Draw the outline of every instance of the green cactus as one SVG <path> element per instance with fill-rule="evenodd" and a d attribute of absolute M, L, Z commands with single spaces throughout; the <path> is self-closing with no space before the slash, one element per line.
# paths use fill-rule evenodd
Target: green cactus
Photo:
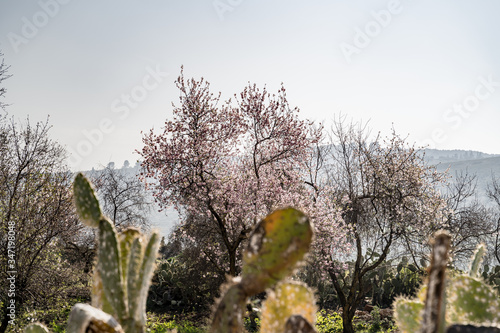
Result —
<path fill-rule="evenodd" d="M 396 300 L 394 304 L 396 321 L 402 332 L 444 332 L 446 326 L 453 325 L 453 330 L 460 329 L 464 325 L 469 325 L 496 327 L 500 324 L 500 300 L 495 290 L 480 277 L 479 270 L 485 251 L 485 246 L 481 244 L 477 249 L 471 261 L 469 272 L 451 277 L 446 282 L 444 274 L 431 274 L 435 270 L 440 270 L 435 267 L 434 253 L 440 253 L 446 260 L 448 247 L 445 252 L 436 250 L 436 245 L 434 245 L 428 284 L 423 286 L 417 298 L 413 300 L 401 299 Z M 427 313 L 435 313 L 434 325 L 426 324 L 426 317 Z M 446 286 L 446 293 L 438 296 L 435 286 Z M 446 262 L 440 261 L 444 273 Z M 434 300 L 430 288 L 434 288 Z M 444 235 L 443 231 L 437 235 Z"/>
<path fill-rule="evenodd" d="M 280 332 L 286 325 L 287 321 L 291 316 L 298 315 L 302 316 L 309 324 L 314 324 L 316 317 L 317 308 L 316 308 L 312 291 L 304 284 L 296 282 L 284 282 L 277 285 L 274 291 L 269 293 L 266 300 L 263 304 L 261 322 L 261 332 Z"/>
<path fill-rule="evenodd" d="M 450 322 L 467 324 L 470 323 L 474 324 L 493 325 L 500 323 L 500 305 L 499 298 L 491 286 L 488 285 L 480 279 L 463 275 L 459 275 L 453 279 L 449 287 L 449 301 L 451 305 L 447 314 Z"/>
<path fill-rule="evenodd" d="M 94 190 L 90 183 L 82 173 L 78 173 L 76 177 L 75 177 L 73 189 L 74 189 L 74 196 L 77 213 L 83 223 L 90 227 L 98 228 L 102 215 L 99 203 L 95 195 Z"/>
<path fill-rule="evenodd" d="M 76 177 L 74 183 L 74 194 L 76 209 L 79 216 L 83 223 L 90 227 L 99 228 L 99 247 L 97 263 L 93 278 L 92 295 L 92 306 L 83 304 L 76 304 L 72 309 L 68 323 L 68 332 L 85 332 L 89 330 L 93 332 L 113 332 L 136 333 L 145 332 L 146 320 L 146 302 L 159 246 L 159 234 L 155 231 L 148 239 L 135 228 L 129 228 L 118 234 L 113 223 L 103 215 L 91 184 L 80 172 Z M 41 332 L 38 327 L 36 331 L 30 326 L 25 329 L 25 332 Z"/>
<path fill-rule="evenodd" d="M 288 208 L 281 210 L 277 210 L 269 215 L 257 225 L 250 237 L 248 245 L 243 255 L 242 277 L 234 278 L 224 286 L 223 294 L 216 308 L 211 326 L 211 331 L 220 333 L 239 332 L 243 331 L 243 315 L 247 299 L 251 296 L 266 290 L 292 273 L 298 263 L 308 251 L 313 235 L 312 228 L 307 217 L 299 211 L 292 208 Z M 301 285 L 291 284 L 281 284 L 275 293 L 287 297 L 293 294 L 297 297 L 297 302 L 308 301 L 301 307 L 294 303 L 291 309 L 286 313 L 280 310 L 279 313 L 285 315 L 303 315 L 305 308 L 310 310 L 304 312 L 308 314 L 314 309 L 313 297 L 309 290 Z M 264 311 L 262 315 L 272 321 L 278 319 L 270 314 Z M 285 328 L 286 321 L 279 319 L 279 325 L 282 332 Z M 292 327 L 297 320 L 292 320 L 287 326 Z M 314 318 L 308 315 L 307 319 L 313 322 Z M 261 332 L 266 332 L 266 328 L 262 327 Z M 267 308 L 273 308 L 273 302 Z M 287 291 L 282 291 L 283 287 Z"/>
<path fill-rule="evenodd" d="M 395 300 L 394 306 L 395 310 L 394 312 L 395 320 L 397 324 L 399 329 L 403 332 L 418 332 L 420 328 L 421 324 L 420 318 L 424 308 L 424 303 L 420 300 L 412 300 L 400 298 Z"/>
<path fill-rule="evenodd" d="M 486 249 L 484 244 L 479 244 L 476 249 L 472 258 L 470 270 L 469 268 L 469 276 L 476 278 L 479 276 L 479 267 L 483 260 L 483 258 L 486 252 Z"/>
<path fill-rule="evenodd" d="M 91 185 L 82 174 L 78 174 L 74 182 L 75 203 L 80 217 L 87 225 L 99 228 L 99 249 L 97 267 L 94 279 L 93 298 L 92 302 L 95 307 L 100 308 L 117 319 L 125 332 L 145 332 L 146 316 L 145 310 L 147 295 L 153 272 L 159 244 L 159 234 L 155 231 L 148 239 L 135 228 L 129 228 L 118 234 L 115 229 L 113 223 L 103 216 Z"/>
<path fill-rule="evenodd" d="M 292 273 L 295 268 L 296 263 L 300 261 L 308 251 L 312 238 L 313 233 L 307 217 L 299 211 L 292 208 L 288 208 L 283 210 L 279 210 L 269 215 L 257 225 L 251 237 L 247 248 L 243 255 L 242 281 L 248 293 L 255 294 L 260 293 Z"/>

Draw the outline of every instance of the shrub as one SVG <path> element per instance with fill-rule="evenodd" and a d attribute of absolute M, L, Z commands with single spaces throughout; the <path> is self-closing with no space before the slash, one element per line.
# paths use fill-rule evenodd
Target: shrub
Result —
<path fill-rule="evenodd" d="M 338 313 L 334 313 L 328 314 L 325 310 L 321 310 L 317 315 L 316 320 L 316 328 L 319 333 L 342 333 L 343 329 L 342 317 Z"/>

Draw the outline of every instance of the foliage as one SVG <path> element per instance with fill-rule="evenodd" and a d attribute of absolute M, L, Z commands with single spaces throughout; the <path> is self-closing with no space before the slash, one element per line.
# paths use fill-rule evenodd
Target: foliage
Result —
<path fill-rule="evenodd" d="M 261 323 L 260 318 L 258 317 L 252 320 L 250 317 L 245 317 L 244 320 L 244 327 L 247 332 L 252 333 L 257 333 L 260 331 Z"/>
<path fill-rule="evenodd" d="M 334 312 L 330 314 L 325 311 L 326 310 L 322 310 L 317 313 L 316 322 L 316 328 L 319 333 L 341 333 L 343 330 L 342 317 L 338 313 Z"/>
<path fill-rule="evenodd" d="M 151 311 L 171 311 L 192 310 L 203 311 L 207 306 L 209 302 L 213 301 L 215 295 L 209 292 L 221 285 L 220 281 L 215 281 L 202 271 L 201 272 L 191 267 L 181 256 L 178 256 L 167 259 L 157 260 L 157 267 L 153 276 L 148 298 L 148 309 Z"/>
<path fill-rule="evenodd" d="M 390 307 L 397 296 L 406 296 L 411 297 L 415 295 L 422 281 L 425 272 L 423 268 L 418 268 L 413 264 L 409 262 L 407 256 L 384 260 L 378 267 L 363 277 L 363 282 L 367 287 L 364 294 L 364 300 L 372 305 L 384 308 Z M 317 272 L 317 268 L 307 265 L 297 274 L 297 278 L 304 282 L 315 290 L 318 306 L 322 309 L 336 309 L 341 305 L 335 289 L 330 280 L 322 278 L 322 275 Z M 353 274 L 355 262 L 349 261 L 344 263 L 345 270 L 346 274 Z"/>
<path fill-rule="evenodd" d="M 378 332 L 382 329 L 382 325 L 380 313 L 380 310 L 376 305 L 371 312 L 371 315 L 373 319 L 372 323 L 369 330 L 370 333 L 374 333 Z"/>
<path fill-rule="evenodd" d="M 496 290 L 499 295 L 500 293 L 500 265 L 495 266 L 490 269 L 490 265 L 484 265 L 484 267 L 481 275 L 484 280 Z"/>
<path fill-rule="evenodd" d="M 396 261 L 394 259 L 385 261 L 378 267 L 368 274 L 366 283 L 372 283 L 371 294 L 372 297 L 371 304 L 384 307 L 390 307 L 397 296 L 414 296 L 418 289 L 422 281 L 422 277 L 424 274 L 424 270 L 418 268 L 413 264 L 409 263 L 407 257 L 403 256 L 397 265 L 391 264 Z"/>
<path fill-rule="evenodd" d="M 207 331 L 203 327 L 199 327 L 193 323 L 188 320 L 177 320 L 174 315 L 174 318 L 167 318 L 150 313 L 148 313 L 148 318 L 146 327 L 148 332 L 155 333 L 165 333 L 169 332 L 186 333 L 202 333 Z"/>
<path fill-rule="evenodd" d="M 27 327 L 30 323 L 38 322 L 43 323 L 53 331 L 56 332 L 65 330 L 66 325 L 71 308 L 76 303 L 84 300 L 76 298 L 78 299 L 53 299 L 51 304 L 44 308 L 32 305 L 26 306 L 26 310 L 22 314 L 16 321 L 14 326 L 9 325 L 7 332 L 14 332 L 18 333 L 23 332 L 23 328 Z"/>

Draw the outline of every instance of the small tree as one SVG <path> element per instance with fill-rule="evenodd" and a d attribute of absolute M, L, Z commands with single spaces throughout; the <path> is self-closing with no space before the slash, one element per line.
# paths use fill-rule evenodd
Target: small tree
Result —
<path fill-rule="evenodd" d="M 150 226 L 148 219 L 152 204 L 149 199 L 144 185 L 137 176 L 132 174 L 127 169 L 115 169 L 114 164 L 110 163 L 102 170 L 93 172 L 90 176 L 96 188 L 98 197 L 99 195 L 104 213 L 112 219 L 119 230 L 132 226 L 148 229 Z"/>
<path fill-rule="evenodd" d="M 451 181 L 447 185 L 447 192 L 444 197 L 450 210 L 447 219 L 446 229 L 450 232 L 452 244 L 452 252 L 454 264 L 460 264 L 465 265 L 469 261 L 477 247 L 481 243 L 487 243 L 498 231 L 498 227 L 494 220 L 491 212 L 477 198 L 477 177 L 466 171 L 454 173 Z"/>
<path fill-rule="evenodd" d="M 9 290 L 7 278 L 15 277 L 15 290 L 11 293 L 0 292 L 0 300 L 2 304 L 0 332 L 5 332 L 9 320 L 7 308 L 11 300 L 15 300 L 16 316 L 20 316 L 26 305 L 53 305 L 54 301 L 63 297 L 77 274 L 60 254 L 61 250 L 59 242 L 78 234 L 81 227 L 78 221 L 74 210 L 71 187 L 72 176 L 64 164 L 65 153 L 62 147 L 48 137 L 48 123 L 37 123 L 34 127 L 28 123 L 22 127 L 13 121 L 9 124 L 2 123 L 3 139 L 0 144 L 0 234 L 5 236 L 0 237 L 0 266 L 5 269 L 0 270 L 0 287 L 2 291 Z"/>
<path fill-rule="evenodd" d="M 143 179 L 152 178 L 157 180 L 148 184 L 154 188 L 156 198 L 162 206 L 175 205 L 185 218 L 177 232 L 190 249 L 197 249 L 200 256 L 210 263 L 218 276 L 229 274 L 234 276 L 238 273 L 240 250 L 253 226 L 263 217 L 277 207 L 288 205 L 301 206 L 308 195 L 301 177 L 301 168 L 312 144 L 320 139 L 320 130 L 311 131 L 308 123 L 297 118 L 298 108 L 291 109 L 288 104 L 284 88 L 280 89 L 277 95 L 271 95 L 266 89 L 260 90 L 254 85 L 248 85 L 236 99 L 236 107 L 229 101 L 219 106 L 219 97 L 209 92 L 209 84 L 204 81 L 185 80 L 182 73 L 176 82 L 181 94 L 181 106 L 173 109 L 174 119 L 166 122 L 164 132 L 157 136 L 152 131 L 143 138 L 144 146 L 140 153 L 144 159 L 145 174 Z"/>
<path fill-rule="evenodd" d="M 442 181 L 442 175 L 435 172 L 433 168 L 426 166 L 422 157 L 417 150 L 407 144 L 404 139 L 394 133 L 386 139 L 376 136 L 373 140 L 369 140 L 369 133 L 364 126 L 353 124 L 346 125 L 344 119 L 338 119 L 332 129 L 332 142 L 327 153 L 325 168 L 331 183 L 336 192 L 335 196 L 343 208 L 341 214 L 349 229 L 348 239 L 352 245 L 352 252 L 347 258 L 348 262 L 346 266 L 341 265 L 339 261 L 347 259 L 332 255 L 332 251 L 327 242 L 318 242 L 323 246 L 316 250 L 317 255 L 316 259 L 326 264 L 326 269 L 335 289 L 343 310 L 344 333 L 354 332 L 352 321 L 357 307 L 362 303 L 369 287 L 367 280 L 368 275 L 384 262 L 392 249 L 426 237 L 425 232 L 443 220 L 442 211 L 446 205 L 434 188 Z M 318 236 L 328 238 L 328 232 Z"/>

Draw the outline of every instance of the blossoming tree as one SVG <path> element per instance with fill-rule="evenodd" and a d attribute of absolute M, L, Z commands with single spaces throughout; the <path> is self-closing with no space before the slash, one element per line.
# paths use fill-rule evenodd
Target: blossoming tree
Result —
<path fill-rule="evenodd" d="M 260 90 L 254 85 L 249 85 L 235 98 L 236 104 L 229 101 L 219 105 L 220 94 L 215 97 L 209 90 L 209 84 L 203 80 L 185 80 L 182 73 L 176 82 L 181 93 L 180 106 L 173 109 L 173 120 L 166 121 L 163 133 L 155 134 L 152 130 L 143 138 L 144 146 L 140 153 L 144 159 L 143 165 L 145 169 L 144 178 L 154 190 L 156 199 L 164 206 L 174 205 L 184 216 L 179 232 L 181 237 L 189 242 L 189 246 L 198 248 L 201 257 L 210 263 L 220 277 L 226 274 L 237 275 L 239 267 L 238 260 L 240 251 L 252 228 L 258 221 L 273 210 L 285 206 L 293 206 L 312 212 L 315 194 L 304 181 L 305 163 L 313 146 L 321 137 L 321 127 L 314 128 L 310 122 L 301 120 L 297 116 L 299 109 L 290 109 L 283 86 L 275 96 L 267 92 L 266 88 Z M 316 214 L 327 217 L 328 213 Z"/>
<path fill-rule="evenodd" d="M 436 189 L 437 185 L 444 181 L 444 176 L 425 164 L 421 153 L 395 133 L 385 139 L 378 136 L 370 139 L 366 127 L 354 124 L 348 124 L 341 118 L 335 122 L 331 133 L 332 143 L 324 153 L 326 162 L 325 170 L 331 183 L 335 185 L 335 196 L 342 207 L 341 214 L 348 228 L 348 238 L 353 247 L 348 257 L 332 256 L 329 244 L 322 242 L 315 250 L 331 280 L 343 309 L 342 313 L 344 332 L 354 332 L 352 322 L 356 309 L 364 299 L 369 287 L 366 277 L 387 259 L 391 249 L 406 249 L 410 254 L 415 253 L 415 247 L 425 244 L 432 231 L 443 226 L 446 215 L 446 203 L 440 196 Z M 339 265 L 341 260 L 351 263 L 347 266 Z"/>

